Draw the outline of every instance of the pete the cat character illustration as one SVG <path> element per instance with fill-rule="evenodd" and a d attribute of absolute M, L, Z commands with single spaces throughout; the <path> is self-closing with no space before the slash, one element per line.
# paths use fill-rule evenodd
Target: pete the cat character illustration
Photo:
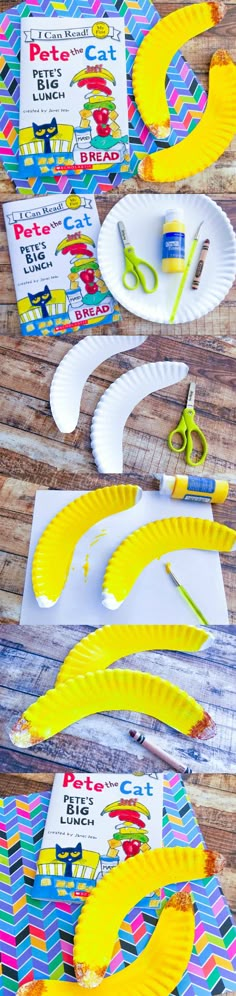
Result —
<path fill-rule="evenodd" d="M 41 314 L 42 318 L 49 318 L 49 313 L 47 307 L 47 303 L 52 300 L 51 292 L 47 284 L 45 286 L 43 291 L 38 291 L 33 294 L 32 292 L 28 292 L 29 301 L 32 307 L 36 307 L 41 309 Z"/>
<path fill-rule="evenodd" d="M 80 841 L 77 846 L 64 848 L 56 843 L 56 861 L 60 860 L 65 863 L 64 876 L 71 878 L 72 874 L 72 867 L 74 862 L 82 859 L 82 847 Z"/>
<path fill-rule="evenodd" d="M 55 137 L 58 133 L 58 127 L 57 122 L 55 117 L 53 117 L 50 123 L 41 124 L 32 122 L 32 126 L 35 139 L 38 139 L 44 142 L 44 154 L 50 154 L 52 150 L 51 149 L 51 139 Z"/>

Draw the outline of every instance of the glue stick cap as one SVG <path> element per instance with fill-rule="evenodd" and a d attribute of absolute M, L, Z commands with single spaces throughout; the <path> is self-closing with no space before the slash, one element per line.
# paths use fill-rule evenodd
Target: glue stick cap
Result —
<path fill-rule="evenodd" d="M 159 481 L 159 493 L 164 495 L 171 496 L 174 488 L 176 478 L 173 476 L 168 475 L 164 474 L 156 474 L 154 475 L 155 479 Z"/>

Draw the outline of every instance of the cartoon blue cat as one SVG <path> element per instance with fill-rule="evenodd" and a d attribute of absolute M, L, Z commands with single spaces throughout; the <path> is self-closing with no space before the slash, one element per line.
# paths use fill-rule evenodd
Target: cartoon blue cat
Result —
<path fill-rule="evenodd" d="M 80 842 L 76 847 L 68 847 L 64 848 L 57 844 L 56 845 L 56 860 L 60 860 L 65 863 L 65 871 L 64 873 L 65 877 L 72 877 L 72 866 L 74 862 L 80 860 L 82 857 L 82 847 Z"/>
<path fill-rule="evenodd" d="M 28 296 L 32 307 L 37 307 L 41 308 L 41 313 L 43 318 L 50 317 L 46 306 L 48 302 L 52 300 L 51 292 L 47 284 L 45 286 L 43 291 L 38 291 L 33 294 L 28 291 Z"/>
<path fill-rule="evenodd" d="M 40 124 L 33 122 L 32 125 L 34 136 L 37 139 L 44 140 L 44 154 L 50 154 L 52 150 L 51 149 L 51 138 L 55 137 L 58 133 L 58 129 L 57 122 L 55 117 L 53 117 L 50 123 Z"/>

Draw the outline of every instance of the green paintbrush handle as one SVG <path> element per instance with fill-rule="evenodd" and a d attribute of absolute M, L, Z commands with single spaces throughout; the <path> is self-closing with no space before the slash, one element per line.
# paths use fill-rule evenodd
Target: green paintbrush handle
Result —
<path fill-rule="evenodd" d="M 192 260 L 198 243 L 198 239 L 194 239 L 190 249 L 185 268 L 180 282 L 175 300 L 173 306 L 169 321 L 171 323 L 173 323 L 175 319 L 177 311 L 182 295 Z"/>
<path fill-rule="evenodd" d="M 201 623 L 208 626 L 209 624 L 207 620 L 204 616 L 201 611 L 188 593 L 185 588 L 181 585 L 179 585 L 179 590 L 185 600 L 191 608 Z"/>

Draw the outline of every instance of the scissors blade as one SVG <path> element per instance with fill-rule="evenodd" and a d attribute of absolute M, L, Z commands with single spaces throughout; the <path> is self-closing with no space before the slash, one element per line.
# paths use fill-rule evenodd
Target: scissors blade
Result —
<path fill-rule="evenodd" d="M 186 408 L 194 408 L 195 396 L 196 386 L 195 382 L 191 382 L 189 386 L 187 398 Z"/>
<path fill-rule="evenodd" d="M 124 225 L 123 221 L 119 221 L 118 223 L 118 227 L 120 234 L 121 238 L 124 248 L 126 248 L 130 247 L 130 242 L 127 236 L 126 230 Z"/>

